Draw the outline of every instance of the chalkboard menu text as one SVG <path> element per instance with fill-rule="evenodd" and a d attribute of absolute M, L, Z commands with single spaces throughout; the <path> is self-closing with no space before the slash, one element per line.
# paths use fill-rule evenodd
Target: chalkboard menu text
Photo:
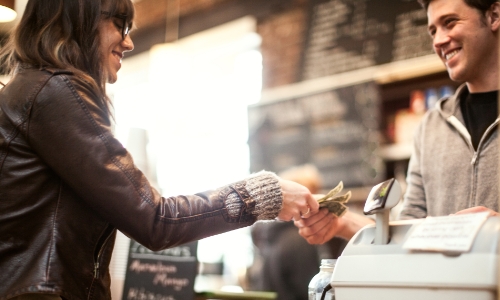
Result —
<path fill-rule="evenodd" d="M 263 169 L 279 172 L 291 167 L 307 163 L 314 164 L 320 171 L 323 178 L 325 190 L 332 188 L 341 180 L 345 186 L 356 187 L 371 185 L 383 178 L 383 163 L 376 153 L 380 140 L 379 127 L 380 98 L 377 84 L 368 82 L 291 99 L 270 103 L 263 103 L 249 107 L 249 130 L 250 166 L 252 173 Z"/>
<path fill-rule="evenodd" d="M 387 63 L 432 54 L 431 40 L 427 31 L 427 19 L 425 10 L 415 1 L 391 0 L 387 1 L 375 0 L 311 0 L 308 31 L 303 59 L 302 80 L 317 78 Z"/>
<path fill-rule="evenodd" d="M 158 300 L 177 300 L 194 299 L 194 282 L 197 272 L 197 241 L 176 247 L 155 252 L 148 249 L 135 241 L 131 240 L 122 300 L 141 300 L 145 299 Z"/>

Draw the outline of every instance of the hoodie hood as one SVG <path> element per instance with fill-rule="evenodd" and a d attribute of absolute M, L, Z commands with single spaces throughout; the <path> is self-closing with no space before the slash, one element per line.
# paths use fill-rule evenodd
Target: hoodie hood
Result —
<path fill-rule="evenodd" d="M 464 83 L 458 87 L 453 95 L 449 97 L 444 97 L 438 101 L 436 105 L 436 109 L 438 110 L 440 114 L 443 118 L 447 119 L 452 116 L 455 116 L 460 122 L 464 123 L 464 119 L 461 111 L 460 104 L 460 99 L 463 94 L 468 94 L 469 92 L 466 84 Z"/>

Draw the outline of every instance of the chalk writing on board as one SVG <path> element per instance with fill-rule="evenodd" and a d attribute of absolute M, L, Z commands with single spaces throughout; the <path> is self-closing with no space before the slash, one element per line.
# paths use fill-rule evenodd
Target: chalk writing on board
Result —
<path fill-rule="evenodd" d="M 174 300 L 189 299 L 193 299 L 194 295 L 194 282 L 197 272 L 197 262 L 196 255 L 197 243 L 195 242 L 160 251 L 152 251 L 135 241 L 131 241 L 122 300 L 149 299 Z"/>
<path fill-rule="evenodd" d="M 311 163 L 317 166 L 323 177 L 325 190 L 342 180 L 346 186 L 363 186 L 375 183 L 382 178 L 383 174 L 382 162 L 375 153 L 380 141 L 379 128 L 379 92 L 375 83 L 360 84 L 273 103 L 254 105 L 248 109 L 250 134 L 249 139 L 251 172 L 263 169 L 279 172 L 290 167 L 306 163 Z"/>
<path fill-rule="evenodd" d="M 431 41 L 427 32 L 426 12 L 419 5 L 416 1 L 399 1 L 382 2 L 378 0 L 310 0 L 311 5 L 308 30 L 303 58 L 302 79 L 306 80 L 373 66 L 395 61 L 426 55 L 432 53 Z"/>

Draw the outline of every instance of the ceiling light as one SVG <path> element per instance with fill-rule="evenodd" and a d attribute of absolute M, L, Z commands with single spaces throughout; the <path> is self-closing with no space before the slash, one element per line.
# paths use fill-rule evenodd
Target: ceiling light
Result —
<path fill-rule="evenodd" d="M 16 18 L 17 14 L 14 9 L 14 0 L 0 0 L 0 22 L 8 22 L 12 21 Z"/>

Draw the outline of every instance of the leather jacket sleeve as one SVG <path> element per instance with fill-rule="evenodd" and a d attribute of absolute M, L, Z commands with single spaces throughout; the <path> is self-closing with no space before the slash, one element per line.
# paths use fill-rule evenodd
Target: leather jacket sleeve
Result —
<path fill-rule="evenodd" d="M 271 173 L 265 172 L 215 190 L 205 192 L 194 195 L 184 195 L 172 197 L 162 197 L 149 183 L 141 171 L 134 166 L 132 157 L 117 139 L 113 137 L 109 118 L 105 110 L 97 104 L 96 96 L 90 85 L 67 74 L 53 75 L 40 90 L 32 103 L 21 130 L 30 146 L 70 190 L 86 205 L 92 208 L 99 215 L 124 233 L 152 250 L 162 249 L 253 224 L 258 219 L 272 219 L 276 217 L 281 207 L 282 197 L 277 178 Z M 162 155 L 168 155 L 167 148 Z"/>

